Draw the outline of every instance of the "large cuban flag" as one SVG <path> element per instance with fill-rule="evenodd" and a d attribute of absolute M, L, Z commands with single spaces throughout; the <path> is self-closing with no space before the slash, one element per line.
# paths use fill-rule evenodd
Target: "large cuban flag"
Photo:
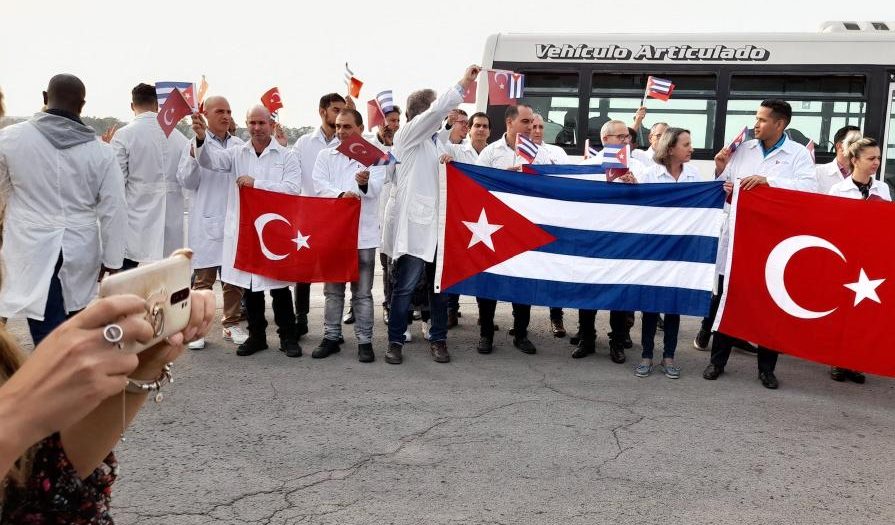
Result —
<path fill-rule="evenodd" d="M 446 171 L 447 198 L 444 229 L 440 245 L 436 291 L 474 296 L 534 305 L 670 313 L 699 316 L 707 315 L 715 274 L 715 265 L 725 197 L 721 182 L 666 184 L 633 184 L 609 183 L 525 174 L 451 162 Z"/>

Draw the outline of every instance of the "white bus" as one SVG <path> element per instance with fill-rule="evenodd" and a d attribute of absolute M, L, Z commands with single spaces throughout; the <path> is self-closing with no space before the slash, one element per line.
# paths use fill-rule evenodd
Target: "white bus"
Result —
<path fill-rule="evenodd" d="M 706 178 L 713 171 L 712 156 L 746 126 L 751 127 L 760 100 L 779 97 L 791 103 L 794 113 L 788 136 L 806 145 L 809 139 L 815 141 L 817 163 L 832 161 L 832 137 L 841 126 L 854 125 L 889 147 L 883 148 L 885 180 L 895 187 L 895 116 L 892 97 L 895 90 L 895 23 L 828 22 L 817 33 L 775 34 L 495 34 L 487 39 L 482 66 L 525 73 L 524 101 L 545 117 L 545 141 L 559 145 L 571 155 L 582 155 L 584 140 L 600 144 L 599 129 L 606 120 L 617 119 L 630 123 L 644 93 L 646 78 L 651 75 L 672 80 L 676 86 L 669 102 L 647 98 L 648 113 L 639 134 L 639 145 L 644 146 L 649 125 L 661 121 L 691 130 L 696 161 Z M 477 106 L 491 117 L 493 140 L 505 131 L 504 107 L 487 105 L 487 81 L 478 85 Z"/>

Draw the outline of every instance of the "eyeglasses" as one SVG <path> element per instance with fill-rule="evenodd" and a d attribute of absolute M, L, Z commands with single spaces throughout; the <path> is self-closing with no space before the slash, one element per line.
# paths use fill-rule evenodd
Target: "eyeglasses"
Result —
<path fill-rule="evenodd" d="M 626 134 L 621 134 L 607 135 L 607 137 L 614 137 L 619 140 L 626 140 L 631 138 L 630 134 L 624 133 Z"/>

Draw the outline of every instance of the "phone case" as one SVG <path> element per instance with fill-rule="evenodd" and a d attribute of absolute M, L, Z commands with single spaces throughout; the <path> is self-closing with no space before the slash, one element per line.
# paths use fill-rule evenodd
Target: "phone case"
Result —
<path fill-rule="evenodd" d="M 154 328 L 154 337 L 150 342 L 143 344 L 135 342 L 123 345 L 122 349 L 127 352 L 138 353 L 153 346 L 167 337 L 183 330 L 188 324 L 191 312 L 190 292 L 191 282 L 191 271 L 190 262 L 192 255 L 191 250 L 176 250 L 169 258 L 108 276 L 100 284 L 99 297 L 105 297 L 124 294 L 132 294 L 145 298 L 147 303 L 146 319 Z"/>

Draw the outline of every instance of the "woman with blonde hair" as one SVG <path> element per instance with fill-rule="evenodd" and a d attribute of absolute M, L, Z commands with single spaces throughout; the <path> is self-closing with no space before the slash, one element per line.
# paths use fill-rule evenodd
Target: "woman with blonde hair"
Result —
<path fill-rule="evenodd" d="M 855 199 L 884 201 L 891 202 L 892 198 L 888 186 L 875 177 L 881 163 L 881 150 L 877 141 L 873 138 L 865 137 L 856 139 L 843 145 L 851 170 L 851 175 L 831 187 L 829 195 Z M 830 374 L 832 379 L 841 382 L 848 379 L 856 383 L 863 384 L 866 379 L 863 373 L 856 371 L 838 367 L 831 367 Z"/>
<path fill-rule="evenodd" d="M 689 130 L 671 127 L 667 129 L 656 144 L 653 159 L 655 164 L 637 179 L 639 183 L 676 183 L 701 182 L 697 168 L 689 164 L 693 150 Z M 674 362 L 680 323 L 680 314 L 664 314 L 663 358 L 660 366 L 662 371 L 669 379 L 679 379 L 681 370 Z M 642 312 L 642 358 L 640 363 L 635 369 L 635 376 L 646 377 L 652 374 L 654 343 L 659 317 L 659 312 Z"/>

